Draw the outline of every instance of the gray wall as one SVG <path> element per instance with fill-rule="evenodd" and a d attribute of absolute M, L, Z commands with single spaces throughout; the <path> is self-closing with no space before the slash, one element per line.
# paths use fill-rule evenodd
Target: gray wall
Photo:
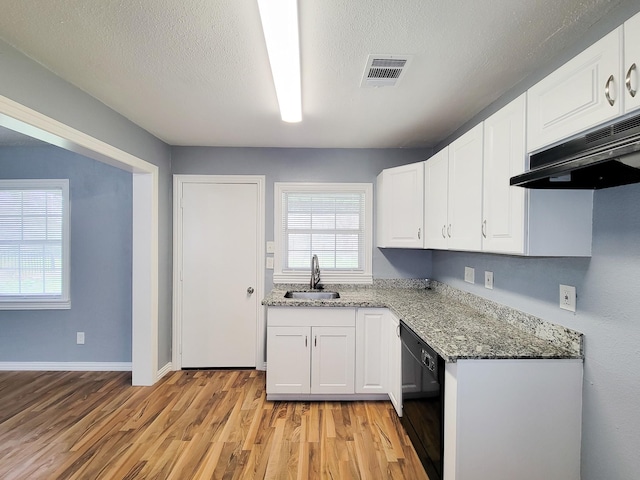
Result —
<path fill-rule="evenodd" d="M 184 147 L 172 147 L 172 169 L 174 174 L 259 175 L 266 175 L 266 219 L 265 234 L 266 240 L 274 240 L 274 209 L 273 186 L 274 182 L 361 182 L 373 183 L 375 188 L 376 175 L 385 168 L 424 160 L 432 154 L 431 149 L 302 149 L 246 148 Z M 431 253 L 423 250 L 407 251 L 374 248 L 373 257 L 373 273 L 375 278 L 422 278 L 430 269 Z M 272 270 L 267 270 L 265 276 L 265 287 L 268 291 L 272 286 Z"/>
<path fill-rule="evenodd" d="M 158 362 L 160 367 L 171 361 L 171 336 L 172 228 L 170 149 L 166 144 L 95 99 L 55 75 L 4 42 L 0 41 L 0 94 L 61 122 L 156 165 L 159 167 L 159 335 Z"/>
<path fill-rule="evenodd" d="M 583 398 L 582 480 L 621 479 L 636 479 L 640 470 L 640 412 L 637 407 L 640 396 L 640 302 L 638 273 L 640 269 L 640 184 L 597 191 L 594 199 L 593 254 L 591 259 L 576 259 L 524 258 L 486 254 L 433 251 L 431 276 L 438 280 L 585 333 L 585 352 Z M 592 27 L 587 36 L 545 69 L 528 78 L 436 147 L 437 151 L 519 95 L 529 87 L 640 10 L 640 3 L 627 1 L 602 21 Z M 560 283 L 577 286 L 577 314 L 558 309 Z M 483 279 L 485 270 L 494 271 L 494 290 L 485 290 L 483 285 L 463 283 L 464 266 L 476 267 L 476 279 Z"/>
<path fill-rule="evenodd" d="M 0 361 L 11 362 L 131 362 L 132 305 L 131 301 L 132 249 L 132 174 L 53 146 L 0 148 L 0 179 L 68 178 L 70 188 L 70 278 L 71 310 L 51 310 L 0 311 Z M 79 330 L 85 332 L 87 342 L 83 345 L 76 345 L 76 334 Z"/>
<path fill-rule="evenodd" d="M 432 278 L 535 315 L 548 321 L 581 331 L 585 336 L 583 403 L 582 480 L 636 479 L 640 468 L 640 412 L 637 407 L 640 396 L 640 279 L 640 184 L 597 191 L 594 200 L 593 251 L 591 258 L 538 259 L 485 254 L 433 251 Z M 576 314 L 558 309 L 560 283 L 577 287 L 577 310 Z M 477 283 L 471 286 L 463 281 L 464 266 L 475 267 Z M 484 289 L 484 270 L 494 271 L 494 290 Z"/>

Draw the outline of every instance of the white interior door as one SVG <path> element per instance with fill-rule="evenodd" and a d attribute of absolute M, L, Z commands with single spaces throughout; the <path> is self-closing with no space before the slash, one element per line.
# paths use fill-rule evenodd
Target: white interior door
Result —
<path fill-rule="evenodd" d="M 195 183 L 184 182 L 182 189 L 182 296 L 181 354 L 182 367 L 190 368 L 205 367 L 256 367 L 257 308 L 258 296 L 255 292 L 258 279 L 257 257 L 259 248 L 258 221 L 259 212 L 258 185 L 250 183 Z"/>

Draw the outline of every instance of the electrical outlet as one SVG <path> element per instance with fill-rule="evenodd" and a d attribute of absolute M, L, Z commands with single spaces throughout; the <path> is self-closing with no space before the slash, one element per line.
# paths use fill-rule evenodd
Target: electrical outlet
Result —
<path fill-rule="evenodd" d="M 471 284 L 475 283 L 475 272 L 474 268 L 470 267 L 465 267 L 464 277 L 464 281 Z"/>
<path fill-rule="evenodd" d="M 493 289 L 493 285 L 494 281 L 493 272 L 487 271 L 485 271 L 485 288 L 489 289 Z"/>
<path fill-rule="evenodd" d="M 85 333 L 83 332 L 77 332 L 77 344 L 84 344 L 85 342 Z"/>
<path fill-rule="evenodd" d="M 272 257 L 266 257 L 266 268 L 269 269 L 274 269 L 274 258 Z"/>
<path fill-rule="evenodd" d="M 576 288 L 573 286 L 569 286 L 560 284 L 559 290 L 560 304 L 560 308 L 563 309 L 574 312 L 576 312 Z"/>

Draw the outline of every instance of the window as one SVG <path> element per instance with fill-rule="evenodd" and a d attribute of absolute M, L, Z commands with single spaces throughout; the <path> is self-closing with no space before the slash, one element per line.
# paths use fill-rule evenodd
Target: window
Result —
<path fill-rule="evenodd" d="M 275 183 L 275 237 L 276 247 L 274 283 L 309 283 L 311 258 L 314 254 L 318 256 L 321 273 L 321 283 L 372 283 L 372 184 L 312 183 Z"/>
<path fill-rule="evenodd" d="M 0 180 L 0 309 L 51 309 L 70 308 L 69 291 L 69 181 L 65 180 Z"/>

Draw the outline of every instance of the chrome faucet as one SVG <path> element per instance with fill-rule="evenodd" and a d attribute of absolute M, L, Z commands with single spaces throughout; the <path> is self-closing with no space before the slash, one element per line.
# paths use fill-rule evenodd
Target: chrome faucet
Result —
<path fill-rule="evenodd" d="M 310 289 L 317 289 L 320 281 L 320 270 L 319 263 L 317 255 L 313 254 L 311 261 L 311 270 Z"/>

